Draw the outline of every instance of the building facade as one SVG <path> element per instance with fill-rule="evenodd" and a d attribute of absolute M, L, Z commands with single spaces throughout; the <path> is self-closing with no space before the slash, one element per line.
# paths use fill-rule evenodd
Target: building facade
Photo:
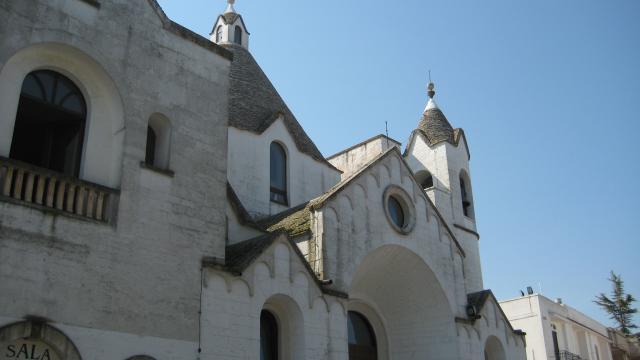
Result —
<path fill-rule="evenodd" d="M 470 359 L 525 359 L 524 334 L 512 327 L 482 280 L 469 160 L 470 153 L 463 130 L 453 128 L 435 102 L 435 87 L 430 83 L 427 104 L 403 151 L 400 143 L 381 134 L 325 159 L 249 52 L 250 32 L 231 0 L 206 39 L 169 20 L 155 0 L 0 0 L 0 359 Z"/>
<path fill-rule="evenodd" d="M 560 299 L 553 301 L 539 294 L 534 294 L 499 302 L 512 325 L 521 329 L 526 332 L 527 349 L 527 359 L 598 360 L 612 360 L 612 352 L 607 328 L 593 319 L 563 303 Z"/>
<path fill-rule="evenodd" d="M 610 343 L 612 351 L 612 360 L 635 360 L 640 359 L 640 334 L 630 335 L 626 335 L 620 330 L 612 328 L 607 329 L 611 343 Z"/>

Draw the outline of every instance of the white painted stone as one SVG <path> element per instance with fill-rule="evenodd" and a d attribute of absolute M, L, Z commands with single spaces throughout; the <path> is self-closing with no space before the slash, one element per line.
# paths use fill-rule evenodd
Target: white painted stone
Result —
<path fill-rule="evenodd" d="M 540 294 L 534 294 L 499 302 L 512 325 L 526 332 L 527 349 L 526 354 L 528 360 L 555 359 L 554 346 L 552 335 L 554 328 L 557 334 L 559 351 L 567 351 L 586 359 L 612 360 L 612 356 L 607 328 L 593 319 L 566 304 L 561 304 L 553 301 Z"/>

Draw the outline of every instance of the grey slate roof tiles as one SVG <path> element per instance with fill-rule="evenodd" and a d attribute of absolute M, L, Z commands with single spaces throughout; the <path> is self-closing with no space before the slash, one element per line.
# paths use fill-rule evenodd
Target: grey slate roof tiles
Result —
<path fill-rule="evenodd" d="M 293 139 L 299 151 L 310 156 L 314 159 L 334 168 L 324 157 L 304 130 L 248 50 L 239 45 L 225 45 L 234 55 L 230 72 L 229 126 L 259 134 L 266 130 L 282 114 L 284 122 Z"/>
<path fill-rule="evenodd" d="M 418 129 L 421 130 L 428 140 L 431 146 L 446 141 L 452 144 L 456 144 L 454 137 L 454 129 L 446 118 L 442 111 L 436 107 L 437 108 L 426 109 L 418 125 Z"/>

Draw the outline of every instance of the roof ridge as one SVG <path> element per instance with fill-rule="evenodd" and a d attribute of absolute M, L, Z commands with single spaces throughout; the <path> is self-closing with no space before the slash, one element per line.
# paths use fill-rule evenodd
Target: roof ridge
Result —
<path fill-rule="evenodd" d="M 349 147 L 338 152 L 330 156 L 326 157 L 327 160 L 331 159 L 337 156 L 354 149 L 375 139 L 382 137 L 386 137 L 386 138 L 395 142 L 401 145 L 402 143 L 384 134 L 378 134 Z"/>

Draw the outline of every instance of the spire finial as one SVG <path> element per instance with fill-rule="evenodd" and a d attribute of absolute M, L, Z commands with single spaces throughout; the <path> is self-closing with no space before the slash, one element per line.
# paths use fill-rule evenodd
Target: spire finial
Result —
<path fill-rule="evenodd" d="M 430 81 L 428 87 L 428 95 L 430 99 L 434 99 L 433 98 L 435 95 L 435 87 L 434 83 Z"/>
<path fill-rule="evenodd" d="M 235 4 L 235 0 L 227 0 L 228 4 L 227 9 L 226 8 L 225 13 L 235 13 L 235 10 L 233 6 Z"/>
<path fill-rule="evenodd" d="M 429 76 L 428 93 L 429 98 L 432 99 L 435 95 L 435 86 L 431 78 L 431 70 L 428 71 Z"/>

